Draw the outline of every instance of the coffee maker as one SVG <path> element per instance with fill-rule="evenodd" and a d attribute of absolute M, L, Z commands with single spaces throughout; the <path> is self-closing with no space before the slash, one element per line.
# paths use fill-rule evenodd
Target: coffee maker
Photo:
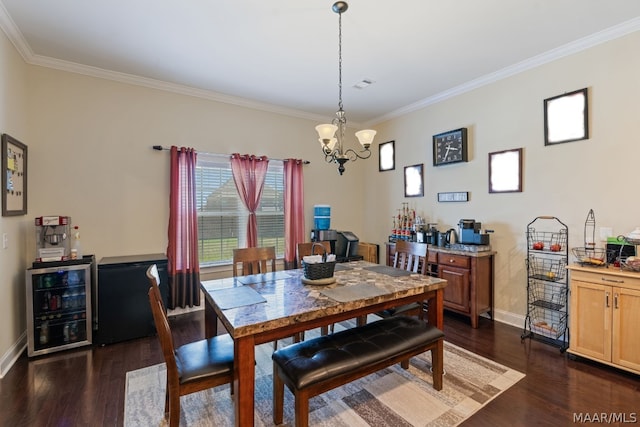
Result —
<path fill-rule="evenodd" d="M 481 223 L 476 221 L 472 219 L 460 219 L 458 226 L 458 236 L 461 244 L 485 245 L 489 245 L 490 239 L 489 234 L 481 232 Z"/>
<path fill-rule="evenodd" d="M 426 230 L 425 228 L 424 235 L 424 242 L 428 244 L 437 246 L 438 244 L 438 238 L 440 233 L 439 232 L 436 227 L 438 223 L 427 223 Z"/>

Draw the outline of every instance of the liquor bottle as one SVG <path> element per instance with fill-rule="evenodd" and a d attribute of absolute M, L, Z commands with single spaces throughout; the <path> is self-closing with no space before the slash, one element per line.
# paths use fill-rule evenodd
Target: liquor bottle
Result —
<path fill-rule="evenodd" d="M 83 255 L 82 250 L 80 239 L 80 233 L 79 228 L 78 226 L 74 226 L 73 237 L 74 238 L 72 250 L 72 254 L 75 254 L 76 259 L 82 259 Z"/>

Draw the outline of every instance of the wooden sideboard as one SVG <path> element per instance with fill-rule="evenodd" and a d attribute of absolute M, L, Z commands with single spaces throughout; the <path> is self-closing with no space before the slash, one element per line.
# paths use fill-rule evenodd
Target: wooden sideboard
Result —
<path fill-rule="evenodd" d="M 427 274 L 447 280 L 448 284 L 444 291 L 444 308 L 470 317 L 472 328 L 477 328 L 479 314 L 488 313 L 493 318 L 494 261 L 495 251 L 476 252 L 453 250 L 436 246 L 428 245 L 427 256 Z M 395 254 L 395 243 L 386 243 L 386 264 L 392 267 Z"/>

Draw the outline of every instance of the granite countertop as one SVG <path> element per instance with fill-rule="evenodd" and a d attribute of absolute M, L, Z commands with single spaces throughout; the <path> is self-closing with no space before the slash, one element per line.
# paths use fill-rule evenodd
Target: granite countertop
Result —
<path fill-rule="evenodd" d="M 206 297 L 210 302 L 212 298 L 209 291 L 241 286 L 249 286 L 264 297 L 264 302 L 241 306 L 224 310 L 215 309 L 221 321 L 233 336 L 238 337 L 275 329 L 293 324 L 320 318 L 327 315 L 336 314 L 445 287 L 446 280 L 408 272 L 397 276 L 390 271 L 380 270 L 388 267 L 363 261 L 336 264 L 335 283 L 326 285 L 306 285 L 302 283 L 303 273 L 301 269 L 280 271 L 274 273 L 206 281 L 201 283 Z M 361 293 L 362 297 L 342 302 L 325 295 L 322 291 L 333 291 L 336 296 L 343 287 L 354 287 L 366 292 Z"/>
<path fill-rule="evenodd" d="M 445 247 L 434 245 L 428 244 L 428 251 L 450 254 L 466 256 L 473 257 L 483 257 L 495 255 L 497 252 L 492 250 L 480 251 L 467 250 L 457 249 L 453 249 Z M 387 242 L 386 245 L 395 245 L 395 242 Z M 472 247 L 475 245 L 468 245 L 467 246 Z"/>

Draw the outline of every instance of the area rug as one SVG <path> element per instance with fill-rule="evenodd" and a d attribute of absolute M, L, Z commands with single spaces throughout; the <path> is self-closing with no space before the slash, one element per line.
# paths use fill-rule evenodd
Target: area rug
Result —
<path fill-rule="evenodd" d="M 489 402 L 525 376 L 521 373 L 474 354 L 445 341 L 444 367 L 445 371 L 443 390 L 439 392 L 433 389 L 432 384 L 430 352 L 413 358 L 409 370 L 403 370 L 398 364 L 311 399 L 309 419 L 312 426 L 350 427 L 371 426 L 455 426 L 471 416 Z M 166 370 L 164 363 L 127 372 L 126 378 L 124 426 L 166 426 L 163 416 Z M 181 427 L 234 426 L 234 409 L 229 384 L 181 397 Z M 256 348 L 255 426 L 273 426 L 272 415 L 272 373 L 271 354 L 274 346 L 270 342 Z M 284 426 L 292 426 L 294 418 L 293 407 L 293 396 L 286 389 L 285 398 Z M 307 331 L 307 337 L 313 336 Z M 287 344 L 281 341 L 279 346 Z"/>

